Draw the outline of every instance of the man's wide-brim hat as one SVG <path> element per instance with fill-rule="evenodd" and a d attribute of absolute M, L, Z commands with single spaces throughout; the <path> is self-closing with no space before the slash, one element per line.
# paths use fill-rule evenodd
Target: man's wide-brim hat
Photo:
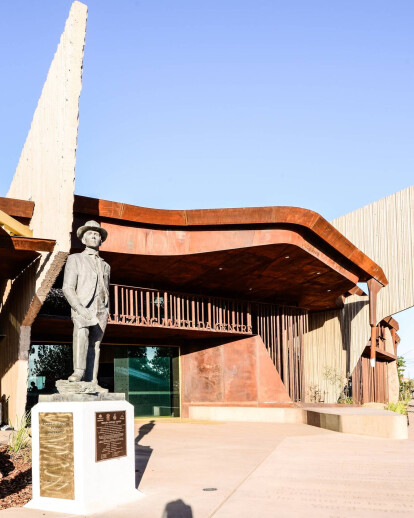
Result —
<path fill-rule="evenodd" d="M 102 240 L 102 242 L 106 240 L 107 236 L 107 231 L 101 227 L 99 223 L 95 221 L 91 220 L 92 221 L 88 221 L 82 226 L 77 229 L 77 237 L 81 240 L 86 231 L 91 230 L 99 232 L 101 236 Z"/>

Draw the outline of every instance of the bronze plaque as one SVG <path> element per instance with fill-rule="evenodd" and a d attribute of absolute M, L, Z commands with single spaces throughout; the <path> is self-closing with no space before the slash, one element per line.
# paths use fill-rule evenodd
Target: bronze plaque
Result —
<path fill-rule="evenodd" d="M 40 485 L 40 496 L 45 497 L 67 499 L 74 500 L 74 454 L 73 431 L 73 414 L 69 412 L 41 412 L 39 415 L 39 453 Z"/>
<path fill-rule="evenodd" d="M 126 435 L 126 411 L 109 411 L 107 412 L 95 412 L 96 424 L 96 462 L 127 456 Z"/>

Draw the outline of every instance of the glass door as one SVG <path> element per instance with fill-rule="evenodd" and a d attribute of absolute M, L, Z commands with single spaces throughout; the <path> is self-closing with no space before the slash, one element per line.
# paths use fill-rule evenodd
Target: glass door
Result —
<path fill-rule="evenodd" d="M 114 355 L 114 392 L 124 392 L 128 401 L 134 406 L 135 416 L 180 417 L 179 374 L 179 347 L 143 347 L 131 346 L 123 348 L 122 358 L 119 353 Z"/>

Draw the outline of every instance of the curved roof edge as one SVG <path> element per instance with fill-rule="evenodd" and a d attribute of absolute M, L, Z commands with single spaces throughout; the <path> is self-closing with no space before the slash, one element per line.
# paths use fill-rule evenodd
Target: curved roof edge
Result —
<path fill-rule="evenodd" d="M 380 265 L 378 265 L 355 246 L 341 233 L 319 214 L 311 210 L 297 207 L 284 206 L 240 208 L 213 209 L 175 210 L 149 208 L 75 195 L 74 212 L 138 223 L 161 226 L 189 227 L 245 225 L 272 224 L 288 224 L 297 225 L 307 228 L 346 258 L 356 265 L 362 270 L 385 286 L 389 283 Z"/>

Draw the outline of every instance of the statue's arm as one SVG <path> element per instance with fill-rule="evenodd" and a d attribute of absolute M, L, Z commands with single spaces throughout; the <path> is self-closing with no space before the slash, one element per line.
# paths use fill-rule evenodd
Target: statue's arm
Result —
<path fill-rule="evenodd" d="M 105 277 L 105 286 L 107 290 L 108 294 L 109 293 L 109 289 L 110 279 L 111 269 L 109 265 L 107 263 L 106 269 L 107 267 L 107 275 Z"/>
<path fill-rule="evenodd" d="M 76 260 L 74 256 L 70 255 L 67 260 L 65 267 L 63 285 L 62 290 L 72 309 L 79 312 L 78 310 L 82 305 L 76 293 L 76 290 L 78 278 L 78 269 Z"/>

